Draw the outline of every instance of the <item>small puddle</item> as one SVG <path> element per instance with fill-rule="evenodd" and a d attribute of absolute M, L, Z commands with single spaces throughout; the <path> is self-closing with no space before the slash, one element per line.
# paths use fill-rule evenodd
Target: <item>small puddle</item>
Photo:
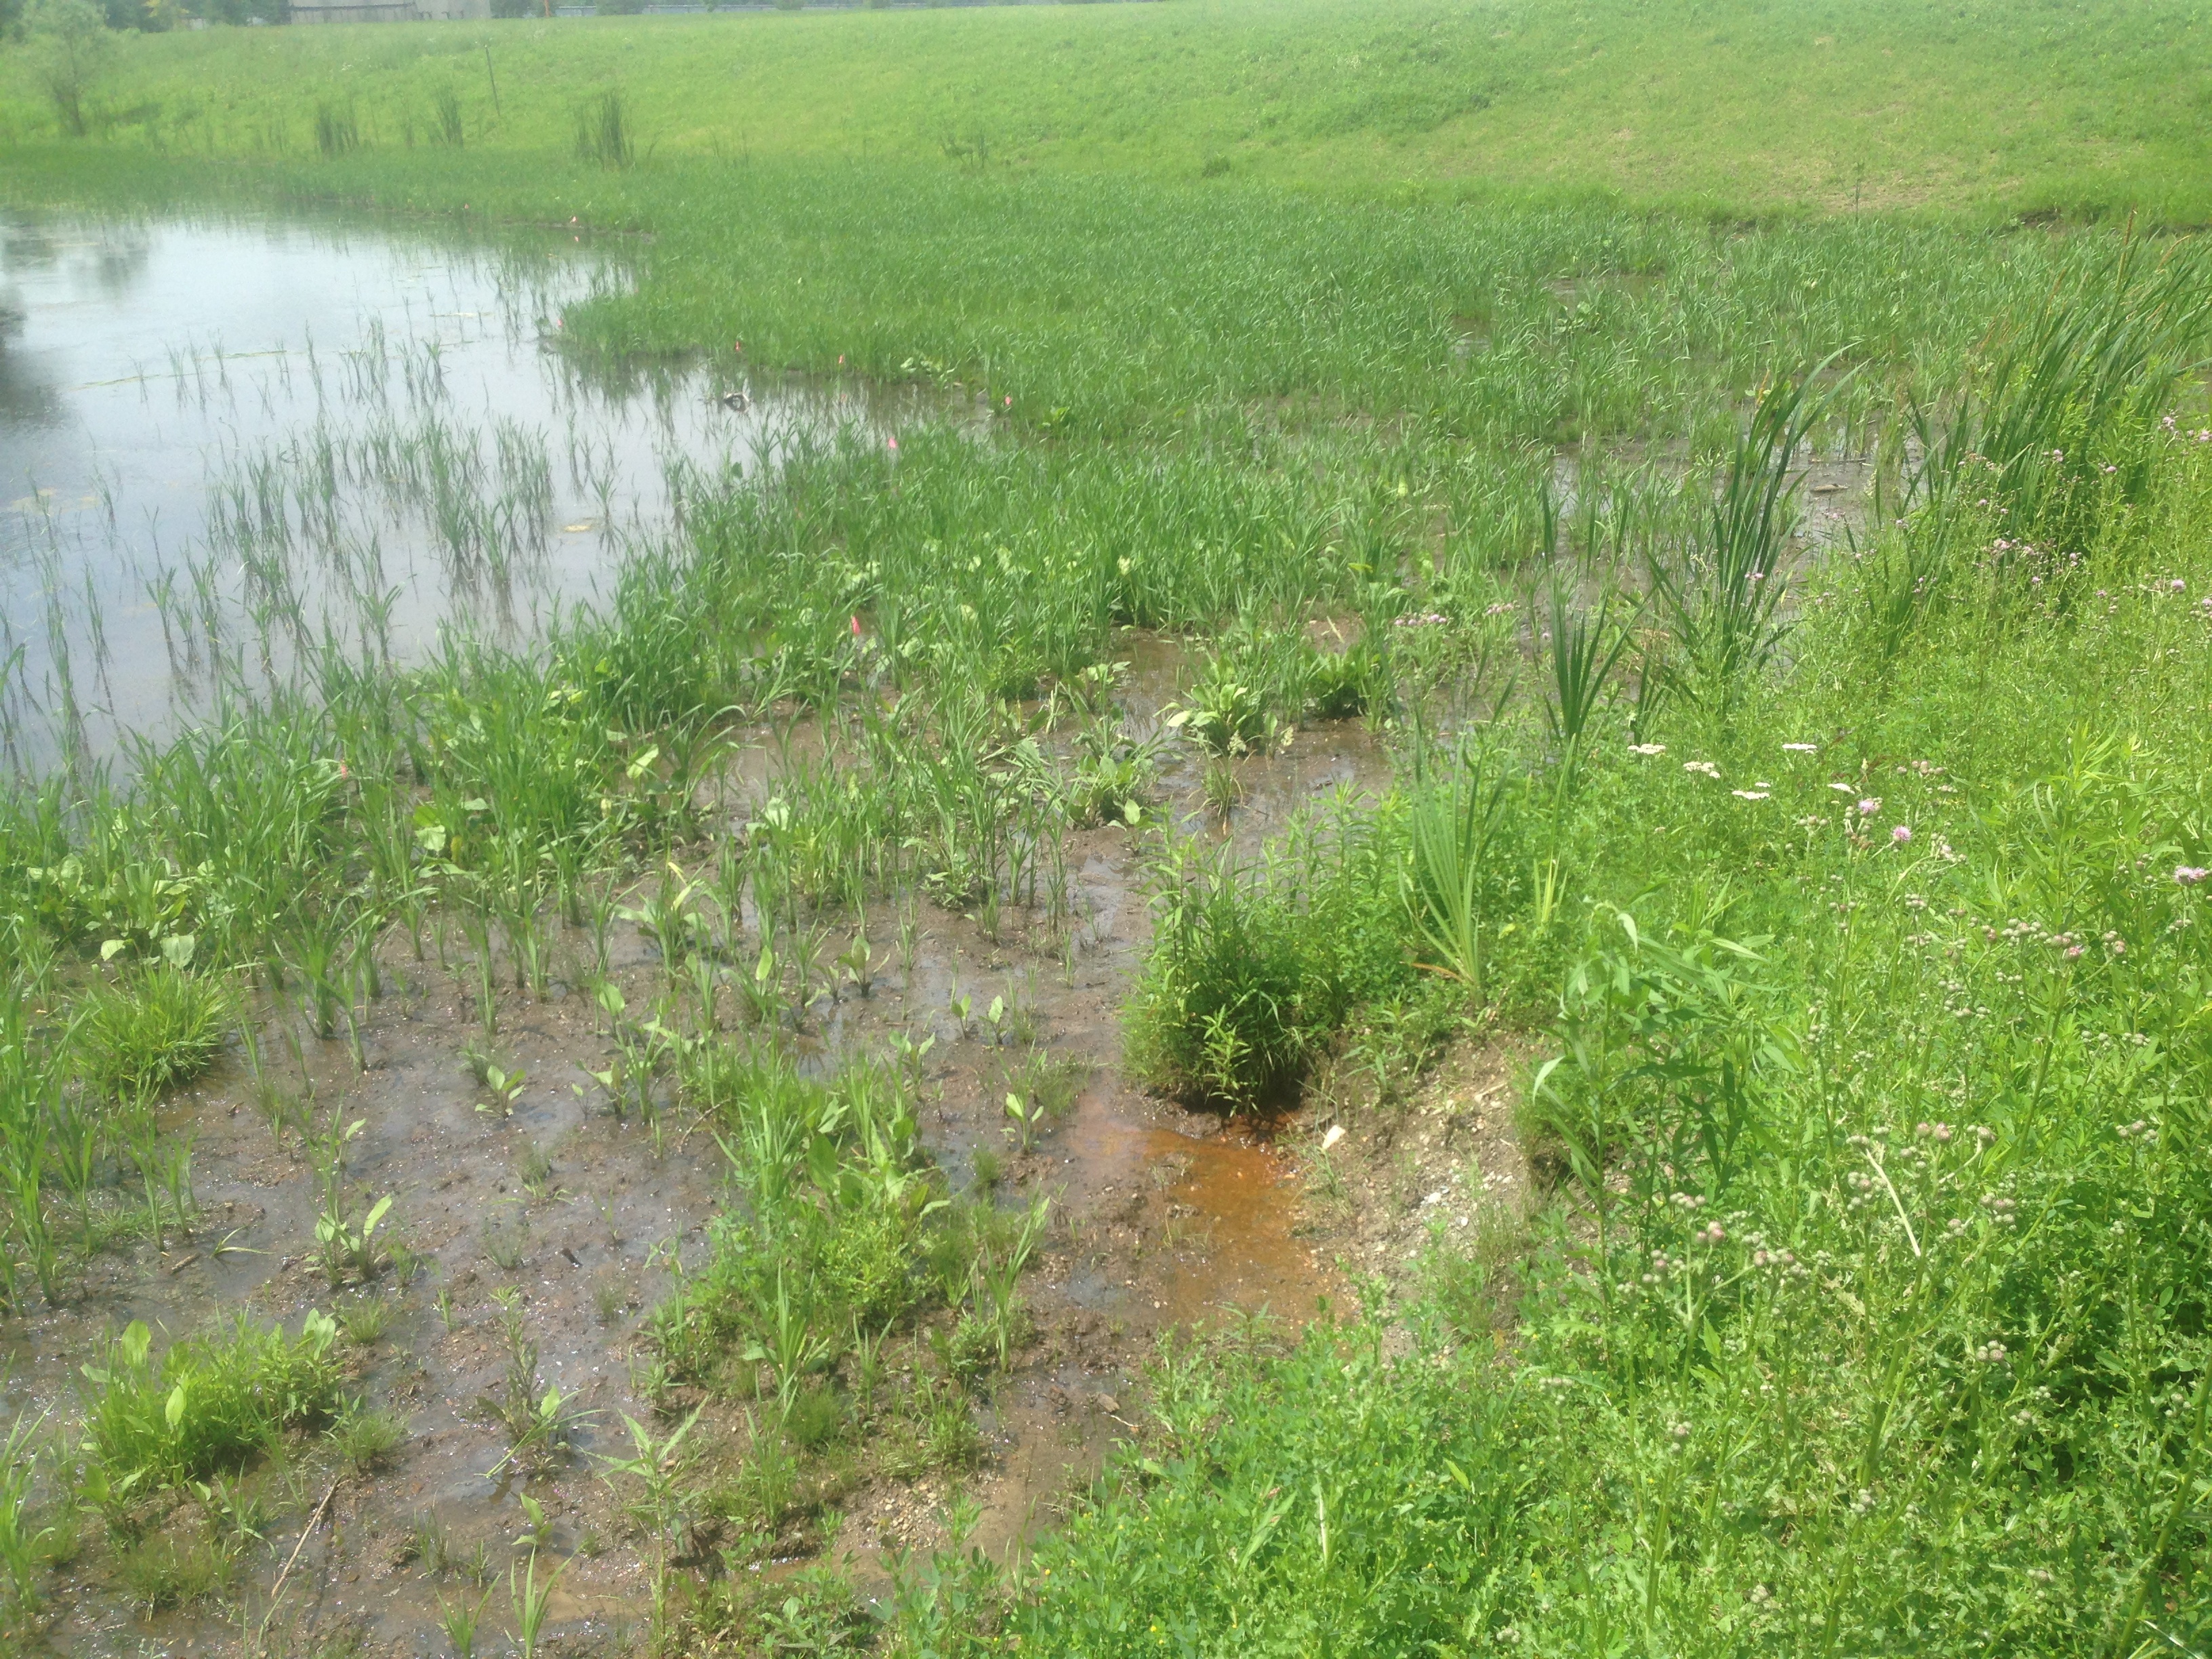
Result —
<path fill-rule="evenodd" d="M 1103 1093 L 1088 1096 L 1055 1146 L 1069 1161 L 1066 1200 L 1073 1207 L 1131 1211 L 1156 1192 L 1166 1202 L 1165 1271 L 1144 1285 L 1145 1298 L 1162 1323 L 1219 1326 L 1233 1311 L 1250 1315 L 1264 1308 L 1293 1330 L 1315 1315 L 1317 1300 L 1333 1291 L 1335 1279 L 1297 1236 L 1298 1203 L 1287 1162 L 1269 1145 L 1267 1134 L 1285 1124 L 1231 1121 L 1211 1133 L 1195 1134 L 1122 1117 Z M 1091 1293 L 1136 1286 L 1091 1286 Z"/>

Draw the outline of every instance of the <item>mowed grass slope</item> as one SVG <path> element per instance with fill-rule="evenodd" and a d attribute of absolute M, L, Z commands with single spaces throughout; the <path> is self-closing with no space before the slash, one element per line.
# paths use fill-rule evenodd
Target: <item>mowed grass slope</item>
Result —
<path fill-rule="evenodd" d="M 204 155 L 314 154 L 318 109 L 347 112 L 374 149 L 431 143 L 441 94 L 459 98 L 466 144 L 500 151 L 566 152 L 585 100 L 610 87 L 623 93 L 641 149 L 654 156 L 920 158 L 940 164 L 1109 169 L 1176 177 L 1247 174 L 1309 185 L 1464 191 L 1496 186 L 1587 189 L 1747 208 L 1781 204 L 2118 213 L 2200 221 L 2212 196 L 2212 17 L 2197 0 L 1987 0 L 1960 5 L 1694 0 L 1443 3 L 1431 0 L 1171 0 L 1171 3 L 587 20 L 180 33 L 133 40 L 99 97 L 109 140 Z M 19 64 L 9 76 L 0 139 L 24 143 L 52 132 L 52 116 Z"/>

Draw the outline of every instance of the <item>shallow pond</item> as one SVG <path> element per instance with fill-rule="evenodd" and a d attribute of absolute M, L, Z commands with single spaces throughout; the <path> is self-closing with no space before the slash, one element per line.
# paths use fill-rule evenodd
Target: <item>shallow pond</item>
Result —
<path fill-rule="evenodd" d="M 94 756 L 114 752 L 125 732 L 160 732 L 220 683 L 264 684 L 328 639 L 376 661 L 420 659 L 449 623 L 510 641 L 541 629 L 560 606 L 591 599 L 631 539 L 664 529 L 681 470 L 759 469 L 799 434 L 898 416 L 896 398 L 780 377 L 764 384 L 699 362 L 589 363 L 559 348 L 562 307 L 629 278 L 624 255 L 567 238 L 470 245 L 385 225 L 233 219 L 91 220 L 0 217 L 0 737 L 15 765 L 36 770 L 75 743 Z"/>

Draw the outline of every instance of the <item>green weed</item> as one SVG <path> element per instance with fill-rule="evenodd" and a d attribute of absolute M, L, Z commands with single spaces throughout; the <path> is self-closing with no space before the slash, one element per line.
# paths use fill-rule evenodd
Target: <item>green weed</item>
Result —
<path fill-rule="evenodd" d="M 222 1550 L 204 1541 L 161 1537 L 138 1543 L 124 1551 L 118 1562 L 118 1580 L 129 1601 L 149 1616 L 167 1609 L 192 1606 L 227 1592 L 237 1575 L 234 1559 Z"/>
<path fill-rule="evenodd" d="M 113 981 L 96 981 L 81 1002 L 75 1032 L 81 1067 L 88 1083 L 103 1093 L 128 1101 L 149 1100 L 204 1072 L 221 1049 L 234 1012 L 232 998 L 222 982 L 162 965 L 129 972 Z"/>
<path fill-rule="evenodd" d="M 330 1431 L 332 1449 L 348 1468 L 357 1473 L 368 1473 L 385 1464 L 406 1438 L 406 1422 L 398 1413 L 380 1408 L 367 1408 L 356 1401 L 340 1411 Z"/>
<path fill-rule="evenodd" d="M 285 1429 L 328 1420 L 338 1411 L 341 1370 L 336 1352 L 336 1325 L 325 1316 L 310 1315 L 295 1338 L 245 1318 L 214 1334 L 177 1341 L 155 1360 L 149 1328 L 136 1322 L 111 1340 L 99 1362 L 84 1366 L 87 1443 L 96 1464 L 103 1501 L 123 1504 L 183 1481 L 235 1470 L 274 1443 Z"/>

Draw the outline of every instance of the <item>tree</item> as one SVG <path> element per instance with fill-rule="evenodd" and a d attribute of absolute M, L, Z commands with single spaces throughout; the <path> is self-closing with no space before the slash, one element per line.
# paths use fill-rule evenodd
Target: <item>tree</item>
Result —
<path fill-rule="evenodd" d="M 30 0 L 25 14 L 33 69 L 52 96 L 61 127 L 71 136 L 82 136 L 87 129 L 83 102 L 87 91 L 112 60 L 118 47 L 100 11 L 88 0 Z"/>

